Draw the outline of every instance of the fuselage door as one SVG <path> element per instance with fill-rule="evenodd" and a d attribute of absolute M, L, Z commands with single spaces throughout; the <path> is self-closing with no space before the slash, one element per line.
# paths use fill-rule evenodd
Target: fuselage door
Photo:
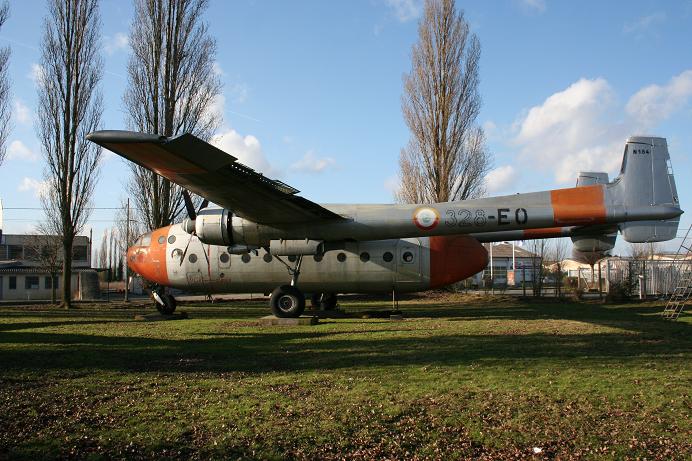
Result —
<path fill-rule="evenodd" d="M 413 238 L 399 240 L 397 247 L 397 268 L 396 279 L 398 283 L 408 283 L 406 282 L 416 283 L 421 281 L 421 247 L 418 239 Z"/>

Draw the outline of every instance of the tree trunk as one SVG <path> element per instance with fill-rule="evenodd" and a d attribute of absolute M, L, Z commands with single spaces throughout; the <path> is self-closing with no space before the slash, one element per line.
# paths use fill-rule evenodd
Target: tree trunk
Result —
<path fill-rule="evenodd" d="M 65 236 L 63 240 L 63 290 L 62 297 L 63 307 L 67 309 L 72 308 L 71 280 L 72 254 L 73 238 L 71 237 Z"/>
<path fill-rule="evenodd" d="M 56 303 L 57 293 L 57 289 L 56 285 L 57 281 L 57 275 L 54 273 L 50 273 L 51 279 L 51 301 L 54 306 Z"/>

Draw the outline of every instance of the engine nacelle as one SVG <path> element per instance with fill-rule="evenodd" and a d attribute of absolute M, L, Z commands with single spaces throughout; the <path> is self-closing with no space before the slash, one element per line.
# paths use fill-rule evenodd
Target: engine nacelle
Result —
<path fill-rule="evenodd" d="M 218 245 L 230 245 L 234 243 L 231 238 L 229 231 L 229 226 L 232 215 L 229 210 L 218 208 L 205 208 L 200 210 L 194 222 L 195 232 L 198 238 L 205 244 Z M 186 231 L 190 226 L 189 222 L 184 222 L 183 227 Z"/>
<path fill-rule="evenodd" d="M 185 219 L 181 225 L 185 232 L 195 233 L 201 242 L 212 245 L 228 246 L 231 253 L 238 254 L 269 245 L 271 239 L 276 238 L 275 231 L 270 227 L 258 224 L 233 215 L 232 211 L 215 207 L 200 210 L 195 220 Z"/>

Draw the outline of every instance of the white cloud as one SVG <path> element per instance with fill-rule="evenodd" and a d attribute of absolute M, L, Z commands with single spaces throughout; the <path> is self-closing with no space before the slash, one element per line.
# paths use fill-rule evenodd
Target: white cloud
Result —
<path fill-rule="evenodd" d="M 385 0 L 387 6 L 391 8 L 396 18 L 401 22 L 406 22 L 417 18 L 420 16 L 422 9 L 422 4 L 421 0 Z"/>
<path fill-rule="evenodd" d="M 15 118 L 18 122 L 25 124 L 30 123 L 32 119 L 32 114 L 29 108 L 25 105 L 21 99 L 15 99 L 13 103 L 13 110 Z"/>
<path fill-rule="evenodd" d="M 627 34 L 642 34 L 648 31 L 653 27 L 661 25 L 666 21 L 666 14 L 663 12 L 656 12 L 627 23 L 623 27 L 623 32 Z"/>
<path fill-rule="evenodd" d="M 687 106 L 692 95 L 692 69 L 672 78 L 666 86 L 651 85 L 644 88 L 633 95 L 626 104 L 620 103 L 607 81 L 601 78 L 593 79 L 581 79 L 564 90 L 551 95 L 540 105 L 533 107 L 516 121 L 516 135 L 512 141 L 520 148 L 521 162 L 549 171 L 554 171 L 556 180 L 563 184 L 574 183 L 578 171 L 600 171 L 613 172 L 621 164 L 624 142 L 627 137 L 648 132 L 656 128 L 661 121 Z"/>
<path fill-rule="evenodd" d="M 213 136 L 211 140 L 211 144 L 237 158 L 239 162 L 269 177 L 277 176 L 277 172 L 268 162 L 263 152 L 260 142 L 255 136 L 251 135 L 242 136 L 235 130 L 231 128 L 227 128 L 226 130 Z"/>
<path fill-rule="evenodd" d="M 501 193 L 507 193 L 511 187 L 515 182 L 517 178 L 517 172 L 512 165 L 503 165 L 492 170 L 485 176 L 486 192 L 490 195 Z"/>
<path fill-rule="evenodd" d="M 36 63 L 32 63 L 30 71 L 27 76 L 35 85 L 39 84 L 45 72 L 43 68 L 40 64 Z"/>
<path fill-rule="evenodd" d="M 104 37 L 104 50 L 108 55 L 112 55 L 121 50 L 126 49 L 129 45 L 129 37 L 125 33 L 119 32 L 112 36 L 108 36 Z"/>
<path fill-rule="evenodd" d="M 18 140 L 13 140 L 8 147 L 7 156 L 9 160 L 17 159 L 21 160 L 34 161 L 38 160 L 38 156 L 35 152 L 30 149 L 22 142 Z"/>
<path fill-rule="evenodd" d="M 546 4 L 545 0 L 520 0 L 520 3 L 525 9 L 534 11 L 540 13 L 544 12 L 546 9 Z"/>
<path fill-rule="evenodd" d="M 395 175 L 385 179 L 383 186 L 388 191 L 394 196 L 398 193 L 401 187 L 400 181 L 399 177 Z"/>
<path fill-rule="evenodd" d="M 225 109 L 226 98 L 223 94 L 219 94 L 215 96 L 206 110 L 206 115 L 215 117 L 223 121 L 224 117 Z"/>
<path fill-rule="evenodd" d="M 643 124 L 652 125 L 667 118 L 676 111 L 686 106 L 692 96 L 692 70 L 687 70 L 674 77 L 664 86 L 653 84 L 643 88 L 632 96 L 626 106 L 627 114 Z"/>
<path fill-rule="evenodd" d="M 290 169 L 294 171 L 313 173 L 320 173 L 334 166 L 336 162 L 332 157 L 317 157 L 314 152 L 315 151 L 310 150 L 299 160 L 291 165 Z"/>
<path fill-rule="evenodd" d="M 36 198 L 40 198 L 47 193 L 47 181 L 40 181 L 33 178 L 24 177 L 20 183 L 17 190 L 21 192 L 31 191 Z"/>
<path fill-rule="evenodd" d="M 225 73 L 221 66 L 221 65 L 218 61 L 214 61 L 212 65 L 212 73 L 218 77 L 221 77 L 225 75 Z"/>
<path fill-rule="evenodd" d="M 531 108 L 525 116 L 518 121 L 519 132 L 514 141 L 521 149 L 522 160 L 538 167 L 554 171 L 556 179 L 561 183 L 569 183 L 574 181 L 578 172 L 586 170 L 605 171 L 613 170 L 620 162 L 622 142 L 631 132 L 631 127 L 626 127 L 614 120 L 618 119 L 614 94 L 610 86 L 604 79 L 599 78 L 593 80 L 581 79 L 564 90 L 551 95 L 541 105 Z"/>

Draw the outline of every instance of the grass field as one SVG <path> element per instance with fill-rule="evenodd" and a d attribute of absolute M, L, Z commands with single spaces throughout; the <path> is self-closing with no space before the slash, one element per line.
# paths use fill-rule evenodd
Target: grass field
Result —
<path fill-rule="evenodd" d="M 191 318 L 179 321 L 145 322 L 132 320 L 136 310 L 86 306 L 67 312 L 46 307 L 0 307 L 0 459 L 76 458 L 165 458 L 458 459 L 690 459 L 692 455 L 691 393 L 692 375 L 692 316 L 685 315 L 677 322 L 665 322 L 656 315 L 662 308 L 654 304 L 611 305 L 442 295 L 402 301 L 405 321 L 371 318 L 328 319 L 313 327 L 259 327 L 255 320 L 268 313 L 264 303 L 232 303 L 222 306 L 182 306 Z M 390 308 L 387 302 L 351 300 L 342 304 L 348 313 Z"/>

